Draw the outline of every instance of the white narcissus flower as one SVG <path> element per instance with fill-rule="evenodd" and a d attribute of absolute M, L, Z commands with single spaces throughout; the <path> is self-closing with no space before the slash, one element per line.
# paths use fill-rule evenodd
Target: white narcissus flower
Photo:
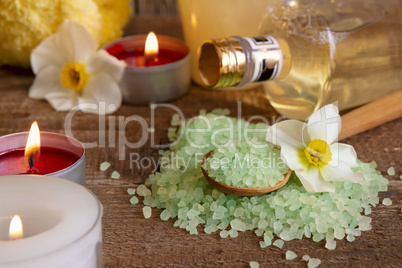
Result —
<path fill-rule="evenodd" d="M 364 175 L 360 172 L 353 172 L 352 167 L 357 167 L 356 154 L 354 148 L 350 145 L 339 143 L 333 143 L 337 140 L 341 127 L 341 120 L 338 109 L 335 105 L 330 104 L 313 113 L 309 119 L 307 124 L 296 120 L 287 120 L 275 124 L 268 129 L 266 139 L 272 143 L 281 146 L 281 158 L 296 174 L 308 192 L 335 192 L 335 186 L 329 181 L 346 181 L 356 183 L 360 182 Z"/>
<path fill-rule="evenodd" d="M 56 33 L 43 40 L 31 53 L 31 63 L 32 69 L 36 77 L 29 90 L 29 97 L 36 99 L 46 99 L 55 110 L 60 111 L 67 111 L 76 106 L 84 108 L 88 107 L 87 103 L 99 105 L 102 101 L 107 108 L 103 111 L 100 109 L 84 109 L 85 112 L 98 113 L 110 113 L 120 107 L 122 100 L 122 94 L 118 85 L 124 70 L 124 64 L 109 54 L 104 50 L 97 51 L 97 45 L 90 33 L 81 25 L 73 21 L 65 20 L 61 25 Z"/>

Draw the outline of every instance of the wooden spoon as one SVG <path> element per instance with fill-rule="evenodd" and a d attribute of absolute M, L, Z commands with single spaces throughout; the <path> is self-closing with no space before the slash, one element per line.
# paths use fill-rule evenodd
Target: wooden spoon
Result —
<path fill-rule="evenodd" d="M 365 131 L 383 124 L 385 123 L 402 117 L 402 89 L 396 92 L 379 99 L 354 110 L 342 116 L 342 128 L 338 140 L 341 140 Z M 286 174 L 284 179 L 272 187 L 248 188 L 237 187 L 231 186 L 218 182 L 213 178 L 209 176 L 208 172 L 202 167 L 204 160 L 210 156 L 213 151 L 213 149 L 205 154 L 202 160 L 201 167 L 202 173 L 209 183 L 212 186 L 222 192 L 235 195 L 244 196 L 258 195 L 268 193 L 278 189 L 287 183 L 292 172 L 290 169 Z"/>
<path fill-rule="evenodd" d="M 209 157 L 210 155 L 214 150 L 210 150 L 212 151 L 207 152 L 204 156 L 201 163 L 201 169 L 204 176 L 206 178 L 210 185 L 219 190 L 226 193 L 230 194 L 243 196 L 258 195 L 266 193 L 271 192 L 281 187 L 287 183 L 293 171 L 289 169 L 289 171 L 285 174 L 285 178 L 272 187 L 247 188 L 237 187 L 227 185 L 223 183 L 221 183 L 217 181 L 213 178 L 209 176 L 208 172 L 202 167 L 203 164 L 205 159 Z"/>

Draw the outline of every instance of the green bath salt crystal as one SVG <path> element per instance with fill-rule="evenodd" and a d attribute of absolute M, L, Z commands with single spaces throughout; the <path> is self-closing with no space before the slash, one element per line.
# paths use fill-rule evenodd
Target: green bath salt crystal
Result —
<path fill-rule="evenodd" d="M 321 260 L 316 258 L 311 258 L 308 262 L 308 266 L 309 268 L 313 268 L 317 267 L 321 264 Z"/>
<path fill-rule="evenodd" d="M 350 233 L 350 234 L 347 235 L 346 239 L 348 242 L 352 242 L 355 241 L 355 236 L 354 235 Z"/>
<path fill-rule="evenodd" d="M 392 205 L 392 200 L 389 198 L 384 198 L 382 202 L 383 205 L 388 206 Z"/>
<path fill-rule="evenodd" d="M 279 238 L 283 241 L 308 238 L 314 241 L 341 239 L 351 240 L 362 231 L 371 230 L 371 219 L 367 213 L 371 208 L 380 202 L 378 192 L 387 190 L 388 180 L 377 171 L 375 163 L 364 163 L 358 160 L 358 167 L 353 170 L 364 173 L 364 179 L 359 184 L 337 181 L 333 182 L 336 189 L 334 193 L 308 193 L 304 188 L 295 174 L 292 175 L 286 185 L 273 192 L 256 196 L 241 197 L 222 193 L 208 184 L 201 171 L 201 159 L 204 154 L 217 148 L 223 148 L 221 152 L 217 151 L 220 160 L 223 156 L 235 158 L 237 152 L 239 161 L 247 154 L 260 160 L 270 153 L 273 160 L 280 161 L 280 151 L 263 142 L 268 125 L 261 123 L 247 123 L 244 119 L 225 116 L 226 110 L 218 109 L 213 112 L 205 112 L 167 130 L 169 139 L 172 143 L 169 149 L 162 153 L 166 161 L 155 174 L 151 174 L 146 180 L 145 185 L 140 185 L 136 190 L 137 195 L 144 196 L 144 205 L 162 210 L 161 220 L 174 219 L 174 226 L 185 229 L 191 234 L 198 234 L 197 227 L 202 227 L 205 233 L 219 232 L 222 238 L 233 238 L 239 235 L 239 232 L 252 231 L 261 238 L 260 246 L 265 247 L 273 244 L 280 246 Z M 244 165 L 238 168 L 230 166 L 226 169 L 219 166 L 213 171 L 222 175 L 226 172 L 231 172 L 236 182 L 241 182 L 249 186 L 266 183 L 266 178 L 276 178 L 274 172 L 285 173 L 287 168 L 281 167 L 272 169 L 258 168 L 248 168 Z M 266 144 L 264 149 L 245 146 L 246 134 L 249 141 Z M 240 146 L 225 146 L 236 142 L 240 142 Z M 182 121 L 176 116 L 175 125 Z M 333 247 L 332 241 L 326 246 Z"/>
<path fill-rule="evenodd" d="M 114 179 L 119 179 L 120 177 L 120 176 L 119 172 L 115 171 L 113 171 L 111 175 L 111 178 Z"/>
<path fill-rule="evenodd" d="M 143 209 L 143 214 L 145 219 L 147 219 L 151 217 L 152 211 L 151 207 L 147 206 L 144 206 Z"/>
<path fill-rule="evenodd" d="M 164 210 L 160 215 L 161 220 L 165 221 L 169 219 L 171 217 L 171 213 L 167 210 Z"/>
<path fill-rule="evenodd" d="M 278 240 L 274 241 L 273 245 L 279 248 L 282 248 L 284 244 L 284 241 L 280 239 L 276 239 Z"/>
<path fill-rule="evenodd" d="M 393 176 L 395 175 L 395 168 L 394 167 L 390 167 L 389 169 L 388 167 L 387 173 L 388 175 Z"/>
<path fill-rule="evenodd" d="M 309 255 L 303 255 L 302 258 L 304 261 L 309 261 L 311 259 Z"/>
<path fill-rule="evenodd" d="M 292 260 L 296 258 L 297 258 L 297 254 L 292 251 L 288 250 L 286 253 L 286 260 Z"/>
<path fill-rule="evenodd" d="M 255 261 L 251 261 L 249 264 L 250 268 L 259 268 L 259 263 Z"/>
<path fill-rule="evenodd" d="M 325 246 L 327 249 L 331 250 L 335 250 L 336 246 L 336 241 L 332 240 L 327 240 Z"/>
<path fill-rule="evenodd" d="M 105 161 L 106 162 L 101 163 L 100 166 L 100 171 L 105 171 L 112 165 L 110 163 Z"/>
<path fill-rule="evenodd" d="M 252 188 L 271 187 L 284 179 L 284 174 L 288 171 L 288 167 L 283 162 L 280 157 L 280 151 L 271 144 L 253 137 L 253 139 L 231 143 L 225 146 L 219 147 L 212 152 L 209 158 L 205 160 L 203 168 L 208 172 L 209 176 L 215 178 L 215 180 L 230 186 L 246 188 Z"/>
<path fill-rule="evenodd" d="M 179 114 L 174 114 L 171 121 L 171 125 L 174 126 L 180 126 L 181 122 L 181 119 Z"/>
<path fill-rule="evenodd" d="M 151 195 L 151 190 L 150 190 L 144 185 L 142 184 L 138 186 L 136 190 L 138 195 L 141 196 L 146 196 Z"/>
<path fill-rule="evenodd" d="M 130 198 L 130 203 L 134 205 L 137 204 L 138 204 L 139 201 L 137 197 L 135 196 L 134 196 Z"/>
<path fill-rule="evenodd" d="M 223 238 L 225 238 L 229 236 L 229 231 L 225 230 L 222 230 L 220 233 L 220 237 Z"/>
<path fill-rule="evenodd" d="M 136 192 L 136 190 L 132 188 L 128 188 L 127 191 L 128 194 L 130 195 L 134 195 Z"/>

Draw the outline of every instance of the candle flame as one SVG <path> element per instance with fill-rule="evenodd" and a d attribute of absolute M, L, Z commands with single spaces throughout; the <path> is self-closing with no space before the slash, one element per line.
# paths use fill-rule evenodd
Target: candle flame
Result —
<path fill-rule="evenodd" d="M 145 46 L 144 55 L 145 53 L 145 58 L 150 59 L 157 57 L 159 51 L 158 42 L 156 35 L 152 32 L 150 32 L 147 37 L 146 39 Z"/>
<path fill-rule="evenodd" d="M 32 168 L 32 159 L 34 155 L 35 154 L 40 152 L 40 137 L 39 128 L 37 122 L 35 121 L 32 125 L 29 133 L 28 138 L 25 149 L 25 151 L 24 155 L 29 159 L 30 163 L 30 168 Z"/>
<path fill-rule="evenodd" d="M 13 240 L 19 239 L 23 237 L 23 227 L 21 219 L 18 215 L 15 215 L 12 219 L 10 224 L 9 231 L 9 237 L 12 241 Z"/>

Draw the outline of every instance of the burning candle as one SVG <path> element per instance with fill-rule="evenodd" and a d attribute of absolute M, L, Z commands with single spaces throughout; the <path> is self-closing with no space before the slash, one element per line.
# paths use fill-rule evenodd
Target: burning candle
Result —
<path fill-rule="evenodd" d="M 10 240 L 14 240 L 19 239 L 23 237 L 23 228 L 21 218 L 18 216 L 20 215 L 16 215 L 12 218 L 9 229 L 9 234 Z"/>
<path fill-rule="evenodd" d="M 151 66 L 151 62 L 155 62 L 154 63 L 153 65 L 161 65 L 161 63 L 159 63 L 159 59 L 158 55 L 159 53 L 159 49 L 158 42 L 156 36 L 153 32 L 150 32 L 147 37 L 145 44 L 144 55 L 146 60 L 145 62 L 145 66 Z M 185 56 L 184 54 L 182 58 Z M 165 57 L 160 57 L 163 58 Z"/>
<path fill-rule="evenodd" d="M 157 37 L 152 31 L 148 36 L 143 35 L 131 36 L 120 39 L 109 44 L 104 47 L 108 53 L 125 62 L 127 66 L 120 84 L 123 95 L 123 99 L 126 103 L 137 104 L 142 104 L 167 101 L 178 98 L 187 92 L 190 84 L 190 74 L 189 49 L 184 43 L 176 39 L 170 37 L 158 35 Z"/>
<path fill-rule="evenodd" d="M 0 200 L 8 200 L 0 206 L 0 267 L 14 268 L 33 267 L 76 267 L 89 268 L 102 266 L 102 229 L 101 224 L 102 206 L 94 194 L 84 187 L 64 179 L 39 175 L 14 175 L 10 176 L 0 176 Z"/>
<path fill-rule="evenodd" d="M 24 155 L 28 160 L 30 171 L 33 169 L 34 165 L 34 156 L 39 154 L 40 152 L 40 137 L 39 128 L 37 122 L 35 121 L 32 125 L 29 133 L 26 146 L 24 151 Z"/>
<path fill-rule="evenodd" d="M 169 48 L 159 48 L 158 38 L 156 36 L 153 32 L 150 32 L 145 40 L 145 46 L 140 46 L 132 48 L 125 46 L 121 43 L 117 43 L 107 48 L 107 51 L 112 55 L 121 60 L 125 61 L 128 67 L 136 67 L 140 68 L 158 66 L 173 63 L 182 59 L 185 58 L 187 54 L 185 50 L 181 50 Z"/>
<path fill-rule="evenodd" d="M 34 122 L 29 133 L 26 132 L 13 134 L 0 137 L 0 175 L 35 174 L 49 175 L 62 178 L 68 179 L 81 184 L 85 186 L 85 150 L 81 143 L 72 137 L 67 137 L 60 134 L 44 132 L 40 133 L 36 122 Z"/>

